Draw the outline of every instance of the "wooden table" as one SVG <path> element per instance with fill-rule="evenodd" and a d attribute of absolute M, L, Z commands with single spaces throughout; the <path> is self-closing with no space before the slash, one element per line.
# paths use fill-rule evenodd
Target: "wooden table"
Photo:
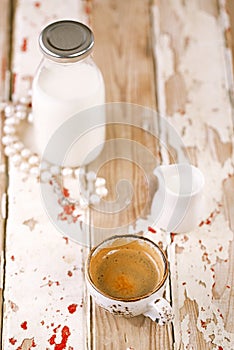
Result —
<path fill-rule="evenodd" d="M 0 4 L 0 101 L 18 98 L 25 95 L 30 86 L 33 75 L 41 57 L 37 45 L 37 38 L 42 28 L 48 23 L 57 19 L 71 18 L 87 23 L 92 27 L 96 40 L 94 59 L 103 72 L 106 85 L 107 102 L 118 101 L 136 103 L 156 110 L 159 116 L 155 123 L 160 122 L 160 116 L 166 116 L 171 128 L 160 128 L 160 137 L 167 146 L 164 150 L 159 147 L 156 141 L 137 130 L 118 130 L 120 136 L 131 137 L 154 152 L 157 165 L 181 160 L 187 151 L 191 162 L 204 172 L 206 183 L 205 189 L 206 203 L 203 220 L 197 229 L 186 234 L 172 235 L 168 247 L 163 233 L 143 232 L 150 238 L 164 245 L 170 261 L 171 277 L 166 291 L 167 297 L 171 299 L 175 314 L 175 319 L 172 325 L 160 326 L 142 316 L 130 319 L 112 316 L 93 304 L 86 291 L 84 281 L 84 262 L 89 249 L 62 236 L 47 218 L 41 201 L 39 182 L 20 173 L 5 157 L 2 148 L 0 169 L 1 185 L 1 256 L 2 350 L 55 349 L 77 350 L 86 349 L 108 350 L 199 349 L 234 350 L 234 269 L 234 245 L 233 241 L 234 217 L 233 66 L 232 58 L 234 51 L 232 40 L 234 25 L 234 8 L 232 0 L 181 1 L 111 0 L 82 1 L 76 0 L 22 0 L 17 2 L 2 0 Z M 130 177 L 134 179 L 136 200 L 132 209 L 136 214 L 144 200 L 144 188 L 141 177 L 131 166 Z M 176 149 L 170 134 L 172 129 L 177 131 L 185 147 L 181 149 Z M 113 163 L 105 176 L 109 177 L 117 171 Z M 109 130 L 108 137 L 112 137 L 113 130 Z M 153 165 L 149 164 L 148 172 L 152 171 Z"/>

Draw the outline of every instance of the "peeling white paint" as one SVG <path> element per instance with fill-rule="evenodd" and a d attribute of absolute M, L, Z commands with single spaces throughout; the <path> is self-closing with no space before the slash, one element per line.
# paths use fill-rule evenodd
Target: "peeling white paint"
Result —
<path fill-rule="evenodd" d="M 204 173 L 206 182 L 205 193 L 206 204 L 203 216 L 204 223 L 196 230 L 187 235 L 175 235 L 173 244 L 170 249 L 170 256 L 173 263 L 172 269 L 173 285 L 174 305 L 180 309 L 184 306 L 185 298 L 195 301 L 198 306 L 197 328 L 203 335 L 206 342 L 211 342 L 216 350 L 220 347 L 226 350 L 233 350 L 234 334 L 226 331 L 224 320 L 221 316 L 218 303 L 213 296 L 216 278 L 214 268 L 218 260 L 228 265 L 228 255 L 230 244 L 233 240 L 233 233 L 230 229 L 224 215 L 222 206 L 223 196 L 223 183 L 234 171 L 234 152 L 222 165 L 216 154 L 215 144 L 210 148 L 214 140 L 207 138 L 209 130 L 216 132 L 221 142 L 234 144 L 232 120 L 232 111 L 229 97 L 230 89 L 233 85 L 233 80 L 227 82 L 226 57 L 226 50 L 223 29 L 220 19 L 199 9 L 199 2 L 194 0 L 188 3 L 177 0 L 169 3 L 173 8 L 172 12 L 178 21 L 177 25 L 180 29 L 179 38 L 173 38 L 174 42 L 167 41 L 167 45 L 165 50 L 165 33 L 161 33 L 157 23 L 158 15 L 155 19 L 156 36 L 155 45 L 156 58 L 159 63 L 157 71 L 159 81 L 158 85 L 161 89 L 158 95 L 160 107 L 164 114 L 167 109 L 165 98 L 165 86 L 166 80 L 173 72 L 171 67 L 175 66 L 175 72 L 180 73 L 184 80 L 186 88 L 186 102 L 184 114 L 176 113 L 169 120 L 180 135 L 185 146 L 194 149 L 197 165 Z M 192 349 L 193 345 L 189 343 L 188 331 L 190 326 L 188 317 L 185 317 L 180 325 L 180 311 L 175 310 L 176 315 L 175 326 L 175 334 L 177 345 L 182 341 L 185 348 Z M 180 52 L 179 61 L 175 61 L 173 50 L 177 44 L 176 40 L 186 43 Z M 223 279 L 223 288 L 228 294 L 228 290 Z M 232 76 L 229 71 L 229 80 Z M 154 13 L 159 13 L 158 8 Z"/>
<path fill-rule="evenodd" d="M 192 349 L 193 348 L 189 347 L 190 343 L 190 336 L 189 319 L 189 315 L 187 314 L 183 319 L 181 323 L 182 335 L 183 344 L 185 349 L 190 350 L 188 349 Z"/>

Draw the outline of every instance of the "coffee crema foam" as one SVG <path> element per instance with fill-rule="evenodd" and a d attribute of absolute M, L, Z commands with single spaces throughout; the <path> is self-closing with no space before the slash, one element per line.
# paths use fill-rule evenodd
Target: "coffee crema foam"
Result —
<path fill-rule="evenodd" d="M 89 270 L 91 279 L 94 284 L 100 291 L 108 296 L 127 300 L 128 299 L 143 297 L 155 291 L 160 282 L 162 281 L 164 273 L 164 267 L 162 258 L 157 251 L 150 247 L 150 245 L 145 242 L 140 242 L 137 240 L 127 242 L 122 239 L 116 239 L 112 245 L 99 250 L 91 257 Z"/>

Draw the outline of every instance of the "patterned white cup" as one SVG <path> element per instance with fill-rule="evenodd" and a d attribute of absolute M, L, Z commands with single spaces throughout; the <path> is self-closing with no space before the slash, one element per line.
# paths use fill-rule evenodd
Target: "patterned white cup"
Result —
<path fill-rule="evenodd" d="M 165 289 L 165 283 L 167 279 L 169 271 L 169 266 L 168 261 L 163 251 L 152 241 L 144 237 L 133 235 L 123 235 L 121 236 L 114 236 L 107 239 L 91 250 L 86 262 L 85 273 L 86 282 L 89 293 L 97 304 L 114 315 L 122 315 L 128 317 L 134 317 L 142 314 L 163 325 L 173 320 L 174 316 L 171 306 L 167 300 L 163 298 L 163 296 Z M 162 278 L 155 289 L 147 295 L 140 297 L 126 299 L 116 298 L 106 294 L 97 287 L 92 280 L 89 267 L 90 267 L 90 262 L 93 256 L 103 248 L 112 247 L 114 248 L 115 241 L 119 241 L 120 237 L 124 244 L 138 240 L 141 244 L 143 243 L 148 245 L 157 253 L 157 257 L 163 266 L 164 270 Z"/>

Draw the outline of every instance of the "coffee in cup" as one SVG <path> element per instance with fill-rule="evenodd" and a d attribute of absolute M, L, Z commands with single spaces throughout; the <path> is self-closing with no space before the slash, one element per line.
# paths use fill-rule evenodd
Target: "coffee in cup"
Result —
<path fill-rule="evenodd" d="M 163 279 L 164 269 L 163 261 L 153 249 L 144 241 L 134 240 L 128 241 L 121 238 L 115 240 L 112 245 L 101 249 L 94 254 L 90 260 L 90 265 L 89 270 L 91 279 L 97 288 L 103 293 L 111 297 L 123 300 L 134 299 L 145 296 L 154 292 L 162 280 Z"/>
<path fill-rule="evenodd" d="M 167 258 L 162 250 L 152 241 L 144 237 L 136 235 L 124 235 L 111 237 L 104 241 L 96 247 L 92 249 L 87 259 L 85 273 L 88 290 L 97 304 L 114 314 L 127 316 L 129 317 L 143 314 L 162 324 L 172 321 L 173 315 L 170 304 L 163 298 L 163 293 L 165 288 L 165 284 L 169 271 Z"/>

